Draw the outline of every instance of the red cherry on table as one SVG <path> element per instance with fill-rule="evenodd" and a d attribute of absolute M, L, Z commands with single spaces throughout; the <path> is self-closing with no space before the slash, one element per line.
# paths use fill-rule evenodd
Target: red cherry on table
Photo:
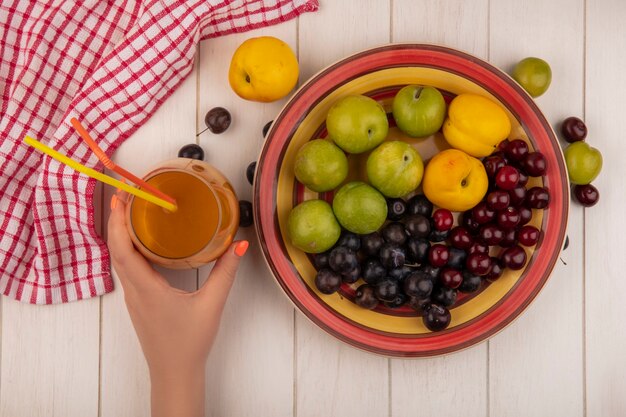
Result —
<path fill-rule="evenodd" d="M 587 135 L 587 128 L 584 122 L 580 119 L 576 117 L 567 117 L 563 122 L 561 126 L 561 131 L 564 137 L 567 142 L 571 143 L 584 140 Z"/>
<path fill-rule="evenodd" d="M 590 207 L 595 205 L 599 200 L 599 192 L 596 187 L 590 184 L 585 185 L 576 185 L 574 188 L 574 195 L 576 199 L 579 203 L 585 207 Z"/>

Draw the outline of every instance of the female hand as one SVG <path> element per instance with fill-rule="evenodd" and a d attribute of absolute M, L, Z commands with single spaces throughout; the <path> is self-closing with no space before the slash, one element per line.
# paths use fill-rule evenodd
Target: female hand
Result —
<path fill-rule="evenodd" d="M 152 385 L 152 416 L 204 416 L 204 380 L 206 359 L 216 335 L 225 302 L 235 277 L 240 259 L 248 248 L 248 241 L 234 242 L 216 263 L 207 281 L 199 290 L 190 293 L 171 287 L 164 277 L 152 268 L 143 256 L 135 250 L 126 227 L 124 193 L 118 193 L 111 201 L 111 214 L 108 225 L 108 242 L 112 263 L 122 285 L 126 304 L 149 368 Z"/>

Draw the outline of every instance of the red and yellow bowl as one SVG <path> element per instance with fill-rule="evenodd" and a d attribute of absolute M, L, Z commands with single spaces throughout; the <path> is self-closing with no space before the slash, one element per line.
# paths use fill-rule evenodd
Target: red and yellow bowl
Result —
<path fill-rule="evenodd" d="M 368 50 L 344 59 L 320 72 L 303 85 L 285 106 L 271 128 L 259 159 L 254 188 L 254 211 L 257 233 L 267 262 L 282 289 L 297 307 L 310 319 L 327 332 L 356 347 L 379 354 L 404 357 L 432 356 L 452 352 L 475 344 L 497 333 L 521 313 L 541 290 L 557 260 L 565 237 L 568 211 L 569 193 L 566 170 L 559 144 L 550 126 L 530 96 L 511 78 L 493 66 L 473 56 L 451 49 L 433 45 L 397 44 Z M 526 139 L 531 147 L 542 152 L 547 159 L 548 169 L 545 177 L 532 179 L 528 186 L 543 185 L 551 194 L 550 206 L 546 211 L 535 210 L 531 223 L 543 230 L 541 239 L 536 247 L 527 250 L 529 261 L 523 271 L 508 271 L 498 280 L 482 289 L 480 293 L 463 299 L 451 309 L 452 321 L 445 331 L 434 333 L 429 331 L 418 316 L 408 308 L 367 310 L 358 307 L 352 300 L 354 289 L 360 282 L 351 286 L 345 285 L 337 294 L 323 295 L 313 285 L 316 272 L 308 255 L 292 246 L 286 232 L 288 212 L 299 202 L 314 198 L 332 199 L 332 193 L 316 194 L 298 183 L 294 176 L 293 163 L 296 152 L 305 142 L 326 135 L 325 118 L 329 109 L 338 99 L 351 94 L 364 94 L 377 99 L 389 110 L 394 94 L 406 84 L 432 85 L 440 89 L 449 99 L 460 93 L 473 93 L 486 96 L 501 103 L 508 113 L 513 126 L 511 137 Z M 439 134 L 427 139 L 411 139 L 391 127 L 389 139 L 404 140 L 414 145 L 425 160 L 448 146 Z M 351 177 L 362 177 L 363 156 L 351 157 Z"/>

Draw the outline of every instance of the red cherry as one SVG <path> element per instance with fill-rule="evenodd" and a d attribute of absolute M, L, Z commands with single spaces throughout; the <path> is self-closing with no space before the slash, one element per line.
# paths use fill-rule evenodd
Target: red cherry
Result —
<path fill-rule="evenodd" d="M 526 155 L 522 160 L 522 166 L 530 176 L 536 177 L 541 176 L 546 174 L 547 164 L 544 156 L 539 152 L 531 152 Z"/>
<path fill-rule="evenodd" d="M 430 265 L 434 267 L 440 267 L 444 266 L 448 262 L 449 256 L 449 250 L 447 246 L 443 244 L 436 244 L 430 247 L 428 256 Z"/>
<path fill-rule="evenodd" d="M 574 195 L 576 199 L 582 205 L 586 207 L 590 207 L 595 205 L 599 200 L 599 192 L 596 187 L 590 184 L 585 185 L 576 185 L 574 188 Z"/>
<path fill-rule="evenodd" d="M 519 171 L 515 168 L 511 166 L 505 166 L 498 171 L 495 178 L 496 185 L 501 189 L 506 190 L 511 190 L 517 186 L 519 181 Z"/>
<path fill-rule="evenodd" d="M 432 216 L 434 223 L 435 228 L 440 231 L 446 231 L 451 229 L 453 224 L 454 220 L 453 216 L 450 210 L 444 209 L 437 209 Z"/>
<path fill-rule="evenodd" d="M 472 273 L 479 275 L 485 275 L 488 271 L 491 265 L 491 259 L 488 254 L 480 253 L 474 253 L 469 255 L 466 261 L 466 268 Z"/>
<path fill-rule="evenodd" d="M 517 234 L 520 245 L 521 244 L 528 247 L 533 246 L 538 242 L 540 235 L 540 231 L 535 227 L 530 225 L 526 225 L 521 227 Z"/>
<path fill-rule="evenodd" d="M 513 270 L 520 270 L 525 266 L 526 262 L 526 252 L 519 246 L 512 246 L 514 247 L 507 248 L 501 253 L 500 258 L 506 267 Z"/>
<path fill-rule="evenodd" d="M 528 154 L 529 150 L 528 144 L 524 141 L 520 139 L 515 139 L 509 143 L 504 152 L 510 160 L 517 161 L 521 160 Z"/>
<path fill-rule="evenodd" d="M 457 226 L 451 230 L 450 237 L 450 241 L 452 246 L 459 249 L 469 249 L 473 242 L 472 236 L 466 228 L 462 226 Z"/>
<path fill-rule="evenodd" d="M 440 274 L 439 279 L 444 286 L 454 289 L 459 287 L 463 281 L 463 276 L 461 272 L 457 269 L 449 267 L 444 267 Z"/>

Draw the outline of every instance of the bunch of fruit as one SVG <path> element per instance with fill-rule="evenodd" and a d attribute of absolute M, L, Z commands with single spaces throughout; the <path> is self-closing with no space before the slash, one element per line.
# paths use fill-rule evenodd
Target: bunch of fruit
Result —
<path fill-rule="evenodd" d="M 449 308 L 455 304 L 460 293 L 474 293 L 490 282 L 500 278 L 506 268 L 518 270 L 525 266 L 527 259 L 526 247 L 537 245 L 541 231 L 529 224 L 534 210 L 547 208 L 551 196 L 543 187 L 526 187 L 530 177 L 545 175 L 547 162 L 541 153 L 530 151 L 526 142 L 520 139 L 509 141 L 511 126 L 507 114 L 497 103 L 478 95 L 462 94 L 454 98 L 447 109 L 442 95 L 436 88 L 412 85 L 400 89 L 392 102 L 392 113 L 399 130 L 412 137 L 427 137 L 441 130 L 451 149 L 441 151 L 431 159 L 425 167 L 420 155 L 411 145 L 400 141 L 385 141 L 389 128 L 387 113 L 378 102 L 366 96 L 349 96 L 338 101 L 328 113 L 326 123 L 329 139 L 317 139 L 307 142 L 297 153 L 294 168 L 296 178 L 313 191 L 324 192 L 335 190 L 332 205 L 322 200 L 308 200 L 295 206 L 288 217 L 288 233 L 293 245 L 312 255 L 317 272 L 314 285 L 324 294 L 332 294 L 344 286 L 364 282 L 356 288 L 354 302 L 363 308 L 375 309 L 382 305 L 388 308 L 397 308 L 407 304 L 422 316 L 425 326 L 433 331 L 445 329 L 451 321 Z M 368 152 L 367 163 L 367 180 L 344 183 L 348 173 L 348 154 Z M 417 193 L 421 184 L 423 193 Z"/>
<path fill-rule="evenodd" d="M 585 142 L 587 134 L 587 128 L 584 122 L 576 117 L 569 117 L 562 122 L 561 129 L 562 135 L 570 145 L 564 150 L 564 154 L 568 171 L 570 182 L 574 185 L 573 194 L 577 201 L 582 205 L 586 207 L 594 206 L 599 201 L 599 191 L 591 183 L 598 175 L 602 168 L 603 159 L 601 154 L 597 149 L 592 147 Z"/>

